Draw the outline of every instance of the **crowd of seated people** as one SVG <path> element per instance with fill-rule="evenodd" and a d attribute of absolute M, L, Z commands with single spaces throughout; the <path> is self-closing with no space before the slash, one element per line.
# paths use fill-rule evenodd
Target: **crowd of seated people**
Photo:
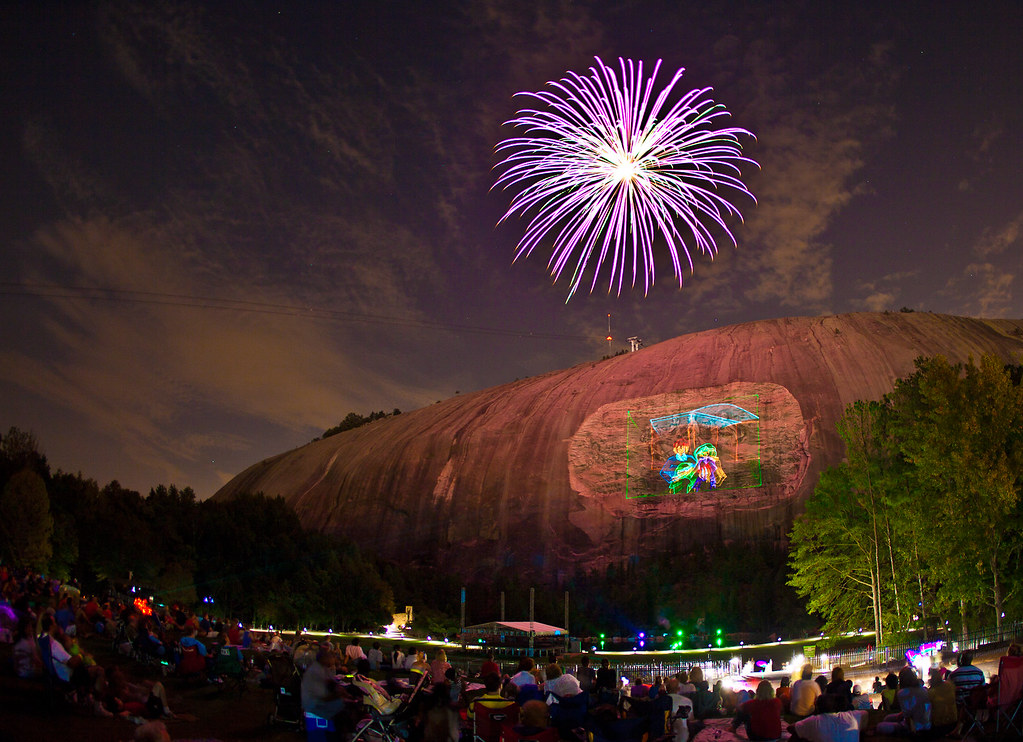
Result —
<path fill-rule="evenodd" d="M 453 668 L 442 648 L 429 661 L 425 653 L 410 646 L 383 648 L 377 640 L 367 654 L 356 637 L 345 647 L 296 632 L 292 639 L 273 632 L 259 638 L 236 620 L 198 614 L 181 605 L 142 607 L 122 596 L 82 595 L 77 586 L 0 565 L 0 640 L 11 644 L 11 671 L 21 679 L 48 680 L 65 697 L 100 714 L 155 718 L 173 715 L 162 680 L 129 683 L 119 666 L 100 667 L 82 644 L 83 639 L 104 639 L 123 653 L 123 661 L 148 663 L 165 674 L 177 671 L 215 682 L 211 669 L 221 649 L 255 674 L 269 656 L 286 656 L 301 675 L 301 702 L 311 713 L 335 720 L 352 734 L 371 707 L 384 716 L 404 707 L 418 678 L 430 678 L 411 719 L 424 742 L 455 742 L 471 727 L 477 709 L 514 705 L 519 715 L 516 734 L 528 736 L 568 719 L 580 726 L 617 723 L 666 713 L 665 736 L 680 721 L 689 735 L 714 717 L 733 716 L 732 725 L 751 740 L 777 739 L 784 714 L 798 718 L 787 730 L 795 737 L 815 742 L 853 740 L 863 731 L 871 700 L 837 667 L 815 679 L 812 666 L 805 666 L 794 684 L 761 682 L 755 690 L 728 690 L 707 681 L 700 666 L 666 677 L 635 676 L 626 683 L 604 657 L 595 671 L 586 660 L 574 669 L 555 662 L 539 666 L 527 656 L 505 674 L 491 652 L 473 679 Z M 880 735 L 944 736 L 962 725 L 964 706 L 983 691 L 989 709 L 999 703 L 997 676 L 988 684 L 968 653 L 962 653 L 954 673 L 935 668 L 922 680 L 910 666 L 877 681 L 885 716 L 875 729 Z M 191 673 L 180 670 L 186 659 L 193 663 Z M 583 718 L 566 712 L 581 707 Z M 571 699 L 585 700 L 575 707 Z"/>
<path fill-rule="evenodd" d="M 64 700 L 98 716 L 118 715 L 155 718 L 172 716 L 165 689 L 160 681 L 141 684 L 128 683 L 116 665 L 101 667 L 81 643 L 81 639 L 112 638 L 117 621 L 127 625 L 135 608 L 114 598 L 83 597 L 78 586 L 24 570 L 14 570 L 0 564 L 0 627 L 4 631 L 1 638 L 12 640 L 11 657 L 14 673 L 21 680 L 41 683 L 41 692 L 58 695 Z M 136 634 L 144 638 L 152 633 Z"/>

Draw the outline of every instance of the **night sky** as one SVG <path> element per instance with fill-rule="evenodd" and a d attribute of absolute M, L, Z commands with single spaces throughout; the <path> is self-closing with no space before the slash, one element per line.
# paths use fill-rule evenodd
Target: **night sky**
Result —
<path fill-rule="evenodd" d="M 522 2 L 65 3 L 9 2 L 0 6 L 0 427 L 33 431 L 53 467 L 145 491 L 160 483 L 192 486 L 203 498 L 251 463 L 310 441 L 350 412 L 409 411 L 443 399 L 602 357 L 610 311 L 615 352 L 637 335 L 648 345 L 686 333 L 771 317 L 907 309 L 989 317 L 1023 317 L 1023 5 L 1019 2 Z M 737 125 L 758 135 L 744 150 L 762 165 L 743 174 L 759 203 L 740 202 L 745 219 L 714 260 L 700 256 L 680 292 L 665 261 L 652 292 L 577 294 L 567 305 L 568 280 L 551 283 L 545 252 L 511 263 L 525 220 L 498 222 L 512 195 L 494 189 L 495 147 L 523 99 L 513 96 L 592 65 L 594 56 L 664 62 L 659 82 L 685 66 L 682 90 L 710 85 Z"/>

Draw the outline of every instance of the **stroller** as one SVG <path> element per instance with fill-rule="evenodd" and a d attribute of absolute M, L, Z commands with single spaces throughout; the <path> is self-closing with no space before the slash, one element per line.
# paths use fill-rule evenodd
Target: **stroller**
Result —
<path fill-rule="evenodd" d="M 407 697 L 401 700 L 397 707 L 386 713 L 380 710 L 373 702 L 373 694 L 366 695 L 363 700 L 370 713 L 370 718 L 357 731 L 351 742 L 373 738 L 388 742 L 402 742 L 408 738 L 408 724 L 414 714 L 414 707 L 423 688 L 426 684 L 430 674 L 424 671 Z"/>
<path fill-rule="evenodd" d="M 268 716 L 268 722 L 271 727 L 280 724 L 297 729 L 301 727 L 303 720 L 303 716 L 301 704 L 301 675 L 291 658 L 284 654 L 272 654 L 266 660 L 269 671 L 269 676 L 274 697 L 274 708 Z"/>

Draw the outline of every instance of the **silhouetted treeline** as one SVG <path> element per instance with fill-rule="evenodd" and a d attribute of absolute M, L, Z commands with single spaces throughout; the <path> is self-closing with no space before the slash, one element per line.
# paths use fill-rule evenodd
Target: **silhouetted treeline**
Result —
<path fill-rule="evenodd" d="M 112 583 L 130 583 L 155 589 L 162 602 L 179 602 L 201 608 L 205 597 L 214 599 L 211 611 L 225 617 L 284 626 L 328 626 L 339 630 L 377 627 L 390 622 L 394 597 L 371 559 L 350 541 L 302 529 L 296 513 L 281 499 L 248 494 L 228 501 L 198 501 L 192 489 L 158 486 L 144 496 L 114 481 L 103 487 L 79 474 L 52 473 L 31 435 L 14 428 L 0 439 L 0 546 L 4 560 L 66 578 L 76 578 L 87 591 L 102 590 Z"/>
<path fill-rule="evenodd" d="M 353 429 L 374 421 L 390 416 L 401 415 L 401 410 L 396 408 L 389 414 L 382 411 L 372 412 L 366 417 L 354 412 L 350 412 L 339 424 L 324 431 L 319 439 L 324 439 L 345 431 Z"/>

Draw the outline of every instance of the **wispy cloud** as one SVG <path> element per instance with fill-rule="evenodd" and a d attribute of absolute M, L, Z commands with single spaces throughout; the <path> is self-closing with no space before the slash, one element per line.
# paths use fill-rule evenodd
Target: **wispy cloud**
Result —
<path fill-rule="evenodd" d="M 1018 248 L 1023 247 L 1023 212 L 1020 212 L 1017 216 L 998 228 L 987 228 L 973 246 L 974 253 L 981 258 L 987 258 L 999 255 L 1014 247 Z"/>

